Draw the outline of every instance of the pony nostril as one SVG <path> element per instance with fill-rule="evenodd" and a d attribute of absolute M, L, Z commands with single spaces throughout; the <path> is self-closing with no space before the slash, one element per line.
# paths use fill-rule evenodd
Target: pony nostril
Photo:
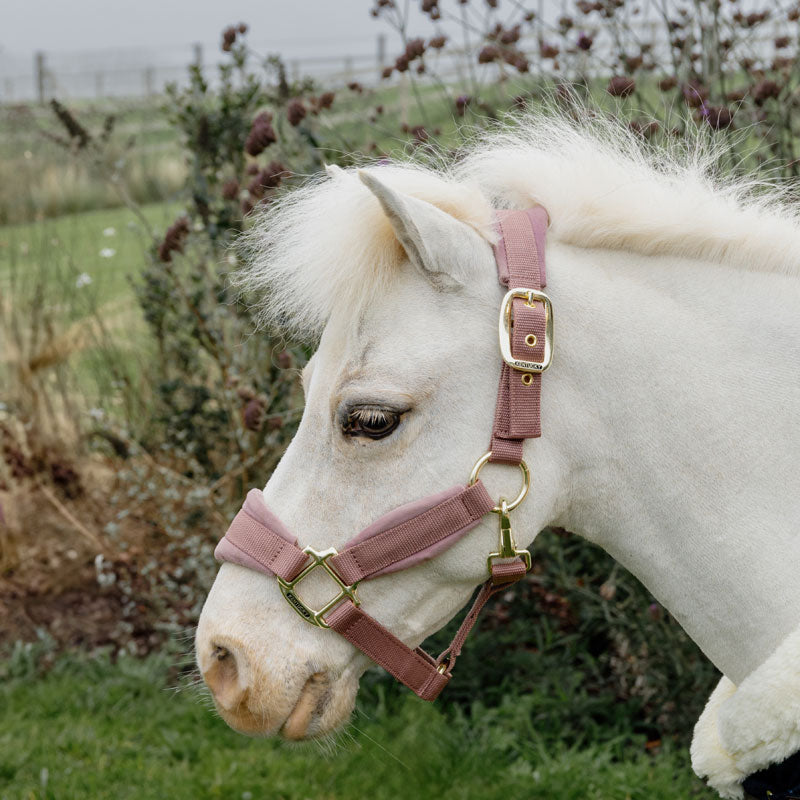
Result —
<path fill-rule="evenodd" d="M 230 651 L 226 648 L 219 645 L 213 645 L 212 657 L 220 661 L 225 659 L 230 656 Z"/>
<path fill-rule="evenodd" d="M 242 684 L 240 669 L 242 659 L 241 655 L 237 658 L 232 650 L 227 647 L 213 644 L 208 666 L 203 672 L 203 677 L 218 704 L 226 710 L 231 710 L 240 705 L 246 694 L 246 689 Z"/>

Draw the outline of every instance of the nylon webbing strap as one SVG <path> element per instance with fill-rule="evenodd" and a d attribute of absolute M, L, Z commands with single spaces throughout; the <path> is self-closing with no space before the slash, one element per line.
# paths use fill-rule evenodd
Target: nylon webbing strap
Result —
<path fill-rule="evenodd" d="M 494 504 L 482 483 L 478 482 L 456 495 L 417 516 L 373 536 L 357 544 L 347 545 L 341 553 L 331 558 L 331 564 L 345 583 L 350 584 L 366 579 L 396 563 L 435 546 L 438 542 L 456 532 L 472 526 L 492 508 Z"/>
<path fill-rule="evenodd" d="M 326 620 L 330 627 L 349 641 L 422 699 L 434 701 L 452 677 L 452 669 L 465 641 L 486 602 L 495 594 L 526 575 L 525 564 L 518 560 L 493 565 L 492 578 L 483 584 L 471 608 L 447 649 L 435 660 L 421 648 L 411 649 L 372 617 L 348 601 L 342 602 L 329 613 Z"/>
<path fill-rule="evenodd" d="M 429 655 L 419 648 L 412 650 L 390 632 L 376 620 L 348 600 L 337 605 L 328 615 L 326 620 L 330 627 L 349 641 L 421 698 L 427 700 L 434 700 L 449 681 L 450 675 L 438 671 L 437 664 Z"/>
<path fill-rule="evenodd" d="M 503 363 L 490 448 L 492 454 L 489 461 L 518 465 L 522 460 L 524 439 L 539 437 L 541 433 L 540 413 L 541 373 L 522 373 Z M 500 238 L 495 247 L 499 281 L 508 288 L 526 288 L 540 290 L 547 284 L 544 257 L 544 241 L 547 222 L 547 213 L 541 206 L 526 210 L 497 212 L 497 228 Z M 529 306 L 523 298 L 515 298 L 512 304 L 512 323 L 511 350 L 516 359 L 542 362 L 544 355 L 546 316 L 544 307 L 540 302 Z"/>
<path fill-rule="evenodd" d="M 446 661 L 448 666 L 447 673 L 449 677 L 467 638 L 478 618 L 481 611 L 490 598 L 497 593 L 506 589 L 512 584 L 523 578 L 527 572 L 525 564 L 519 560 L 509 562 L 497 563 L 492 566 L 492 578 L 483 584 L 470 610 L 462 622 L 449 647 L 442 653 L 437 661 L 439 663 Z"/>
<path fill-rule="evenodd" d="M 261 571 L 271 573 L 287 580 L 293 580 L 302 570 L 309 560 L 308 554 L 269 527 L 250 516 L 244 508 L 235 517 L 222 542 L 234 547 L 244 556 L 260 565 Z M 236 560 L 229 557 L 224 560 Z"/>
<path fill-rule="evenodd" d="M 434 549 L 439 542 L 471 528 L 494 507 L 494 503 L 480 480 L 471 486 L 460 488 L 446 499 L 375 534 L 369 538 L 352 545 L 346 545 L 342 552 L 330 559 L 330 564 L 345 584 L 351 585 L 371 577 L 395 563 L 417 555 L 424 561 L 426 552 Z M 273 574 L 287 581 L 293 580 L 309 562 L 309 555 L 294 541 L 289 541 L 285 532 L 254 516 L 263 513 L 258 504 L 265 506 L 260 492 L 252 489 L 243 508 L 237 515 L 214 553 L 219 560 L 231 561 L 264 572 Z"/>

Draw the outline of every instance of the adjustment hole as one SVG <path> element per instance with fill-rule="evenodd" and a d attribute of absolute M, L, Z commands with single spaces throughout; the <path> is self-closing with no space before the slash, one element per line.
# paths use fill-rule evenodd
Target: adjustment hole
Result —
<path fill-rule="evenodd" d="M 529 373 L 523 374 L 521 379 L 523 384 L 526 386 L 530 386 L 533 382 L 533 375 Z"/>
<path fill-rule="evenodd" d="M 536 343 L 537 343 L 537 339 L 536 335 L 532 334 L 528 334 L 525 338 L 525 342 L 527 346 L 531 347 L 535 347 Z"/>

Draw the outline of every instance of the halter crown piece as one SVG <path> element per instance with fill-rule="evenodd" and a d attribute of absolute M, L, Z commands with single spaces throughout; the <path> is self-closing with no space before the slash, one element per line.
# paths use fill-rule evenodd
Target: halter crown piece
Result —
<path fill-rule="evenodd" d="M 217 560 L 232 562 L 275 577 L 290 607 L 310 624 L 336 631 L 423 699 L 433 701 L 451 679 L 453 666 L 480 612 L 490 597 L 524 577 L 532 564 L 529 551 L 516 549 L 508 514 L 524 500 L 530 484 L 530 473 L 522 458 L 524 439 L 540 437 L 541 374 L 550 364 L 553 348 L 553 312 L 550 300 L 541 290 L 546 284 L 544 249 L 547 214 L 541 206 L 525 210 L 496 212 L 498 239 L 495 250 L 499 282 L 508 289 L 501 304 L 499 324 L 500 348 L 503 360 L 490 448 L 475 464 L 466 487 L 458 486 L 400 507 L 378 519 L 347 543 L 341 551 L 301 548 L 296 539 L 266 506 L 261 490 L 253 489 L 214 553 Z M 361 608 L 356 589 L 360 582 L 410 567 L 433 557 L 454 544 L 489 512 L 498 514 L 500 522 L 499 548 L 487 557 L 488 577 L 448 648 L 435 659 L 419 648 L 411 649 Z M 523 477 L 523 487 L 516 499 L 493 501 L 478 476 L 488 461 L 519 466 Z M 338 586 L 339 593 L 319 609 L 310 608 L 298 595 L 297 586 L 315 569 L 323 569 Z"/>

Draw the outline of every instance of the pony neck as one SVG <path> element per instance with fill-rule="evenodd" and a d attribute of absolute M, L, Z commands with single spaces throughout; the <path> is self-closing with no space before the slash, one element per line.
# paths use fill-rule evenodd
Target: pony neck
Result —
<path fill-rule="evenodd" d="M 527 443 L 526 456 L 538 481 L 546 481 L 548 468 L 556 475 L 549 520 L 530 520 L 538 529 L 544 521 L 564 527 L 601 546 L 642 581 L 724 674 L 737 683 L 759 665 L 797 624 L 800 607 L 800 539 L 792 528 L 800 517 L 800 481 L 797 468 L 800 446 L 791 420 L 800 419 L 800 391 L 791 366 L 800 325 L 793 317 L 800 295 L 798 280 L 773 274 L 751 273 L 671 258 L 651 258 L 601 250 L 588 251 L 556 244 L 549 247 L 549 290 L 556 313 L 556 361 L 543 380 L 543 439 Z"/>

